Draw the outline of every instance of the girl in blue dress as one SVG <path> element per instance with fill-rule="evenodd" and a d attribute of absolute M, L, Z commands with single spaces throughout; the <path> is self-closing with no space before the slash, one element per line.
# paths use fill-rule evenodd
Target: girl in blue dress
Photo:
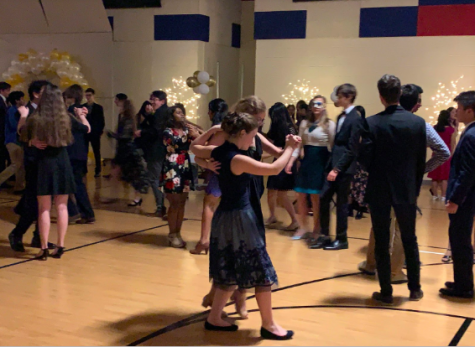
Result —
<path fill-rule="evenodd" d="M 258 130 L 258 123 L 254 117 L 248 114 L 229 114 L 223 121 L 222 128 L 229 138 L 226 142 L 212 151 L 211 157 L 221 164 L 218 177 L 220 187 L 222 194 L 220 203 L 213 217 L 210 244 L 210 276 L 216 289 L 210 314 L 205 324 L 206 330 L 221 331 L 236 331 L 238 327 L 222 319 L 223 308 L 236 288 L 243 289 L 255 288 L 257 301 L 262 319 L 261 336 L 266 339 L 283 340 L 290 339 L 294 333 L 281 328 L 273 319 L 271 299 L 271 286 L 277 283 L 277 276 L 267 251 L 259 220 L 252 202 L 251 182 L 253 175 L 275 175 L 282 171 L 290 159 L 293 150 L 299 146 L 300 138 L 292 135 L 288 135 L 286 148 L 278 160 L 271 164 L 258 161 L 246 154 L 253 142 Z"/>

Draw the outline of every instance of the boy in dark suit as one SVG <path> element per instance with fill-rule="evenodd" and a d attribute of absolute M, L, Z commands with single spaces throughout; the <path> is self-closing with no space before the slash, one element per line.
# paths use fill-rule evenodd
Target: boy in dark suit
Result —
<path fill-rule="evenodd" d="M 386 304 L 393 304 L 391 280 L 391 267 L 389 249 L 391 217 L 391 208 L 394 208 L 399 225 L 407 263 L 408 287 L 410 291 L 410 300 L 417 301 L 424 297 L 420 284 L 420 270 L 419 253 L 416 234 L 416 202 L 420 192 L 425 170 L 427 136 L 426 131 L 426 124 L 423 119 L 405 110 L 399 104 L 401 93 L 401 84 L 399 79 L 392 75 L 385 75 L 378 81 L 378 87 L 382 104 L 386 107 L 385 111 L 366 119 L 366 127 L 363 137 L 360 159 L 360 163 L 367 169 L 369 176 L 366 193 L 366 198 L 369 203 L 375 239 L 375 254 L 381 291 L 373 293 L 373 299 Z"/>
<path fill-rule="evenodd" d="M 95 102 L 95 89 L 89 88 L 85 91 L 85 95 L 87 103 L 82 106 L 86 107 L 88 111 L 87 119 L 90 125 L 91 129 L 90 133 L 86 135 L 86 146 L 89 150 L 89 144 L 91 144 L 93 150 L 95 161 L 95 176 L 96 178 L 100 177 L 101 171 L 101 137 L 103 133 L 105 125 L 105 121 L 103 107 Z"/>
<path fill-rule="evenodd" d="M 356 172 L 356 159 L 358 152 L 363 121 L 353 104 L 356 98 L 357 92 L 355 87 L 350 84 L 344 84 L 337 88 L 338 106 L 343 107 L 343 112 L 339 116 L 337 120 L 337 128 L 333 147 L 329 163 L 327 168 L 328 176 L 322 191 L 320 202 L 321 236 L 310 244 L 310 248 L 315 249 L 333 250 L 348 249 L 347 228 L 348 230 L 348 199 L 353 178 Z M 336 241 L 331 242 L 329 237 L 330 221 L 330 205 L 334 194 L 338 195 L 336 203 L 337 211 Z"/>
<path fill-rule="evenodd" d="M 474 298 L 473 267 L 473 250 L 471 239 L 475 213 L 475 91 L 468 91 L 462 93 L 453 100 L 458 103 L 457 112 L 457 120 L 466 126 L 452 158 L 451 167 L 446 197 L 447 201 L 446 208 L 450 218 L 449 237 L 452 252 L 454 275 L 454 282 L 446 282 L 445 288 L 440 289 L 440 293 L 444 296 L 466 298 Z"/>

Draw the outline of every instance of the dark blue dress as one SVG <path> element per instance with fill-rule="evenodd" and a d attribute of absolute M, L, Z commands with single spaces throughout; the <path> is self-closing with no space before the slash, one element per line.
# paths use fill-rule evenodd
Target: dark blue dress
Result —
<path fill-rule="evenodd" d="M 238 154 L 246 155 L 246 153 L 240 150 L 233 144 L 227 142 L 212 151 L 212 158 L 222 164 L 218 178 L 222 194 L 220 203 L 213 217 L 210 242 L 210 277 L 217 286 L 227 287 L 236 285 L 240 288 L 246 289 L 258 286 L 270 286 L 277 283 L 277 276 L 267 251 L 262 231 L 251 200 L 251 190 L 258 187 L 251 184 L 253 178 L 251 174 L 234 175 L 231 171 L 231 160 Z"/>

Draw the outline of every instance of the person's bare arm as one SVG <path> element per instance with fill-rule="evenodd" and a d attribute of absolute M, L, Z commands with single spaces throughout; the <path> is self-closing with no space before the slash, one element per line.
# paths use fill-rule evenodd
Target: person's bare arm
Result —
<path fill-rule="evenodd" d="M 232 172 L 236 175 L 240 175 L 243 173 L 247 173 L 255 175 L 264 176 L 270 176 L 279 174 L 284 168 L 289 161 L 291 157 L 293 150 L 298 146 L 300 142 L 300 138 L 290 135 L 287 139 L 287 146 L 282 155 L 275 161 L 271 164 L 257 161 L 247 156 L 241 155 L 236 155 L 231 163 L 231 168 Z"/>
<path fill-rule="evenodd" d="M 218 146 L 222 145 L 225 141 L 227 136 L 221 129 L 220 126 L 215 126 L 210 129 L 205 133 L 197 138 L 191 143 L 190 150 L 197 157 L 204 159 L 210 159 L 212 150 Z"/>
<path fill-rule="evenodd" d="M 277 147 L 269 141 L 266 137 L 259 133 L 258 134 L 259 138 L 261 139 L 263 150 L 264 151 L 273 156 L 277 158 L 281 156 L 284 151 L 283 149 Z"/>
<path fill-rule="evenodd" d="M 207 160 L 195 156 L 195 162 L 201 167 L 211 171 L 217 174 L 219 174 L 219 172 L 218 172 L 221 166 L 222 165 L 218 162 L 213 160 L 214 159 Z"/>

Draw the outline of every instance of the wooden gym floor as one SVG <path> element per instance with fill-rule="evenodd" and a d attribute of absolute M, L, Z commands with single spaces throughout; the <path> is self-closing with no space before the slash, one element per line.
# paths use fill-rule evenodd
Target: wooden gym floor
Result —
<path fill-rule="evenodd" d="M 419 203 L 424 215 L 417 220 L 422 263 L 422 283 L 425 296 L 421 302 L 409 302 L 407 285 L 394 286 L 398 304 L 390 308 L 377 306 L 370 299 L 372 292 L 380 289 L 376 280 L 358 273 L 356 266 L 364 258 L 370 226 L 369 217 L 359 221 L 349 220 L 350 249 L 336 252 L 308 249 L 302 241 L 293 241 L 279 230 L 267 230 L 268 249 L 280 279 L 280 286 L 273 295 L 274 314 L 281 325 L 296 332 L 295 339 L 285 342 L 263 341 L 258 338 L 260 319 L 255 300 L 248 299 L 249 320 L 238 322 L 240 329 L 237 333 L 206 333 L 202 327 L 207 314 L 200 304 L 210 285 L 208 279 L 208 256 L 193 256 L 187 251 L 166 247 L 167 223 L 146 214 L 153 212 L 153 197 L 148 194 L 142 209 L 126 207 L 133 190 L 121 188 L 121 202 L 110 205 L 95 203 L 97 224 L 84 226 L 70 226 L 67 238 L 67 252 L 61 260 L 50 259 L 46 262 L 29 261 L 38 250 L 29 248 L 26 254 L 16 254 L 10 250 L 7 237 L 17 219 L 12 210 L 18 197 L 0 191 L 0 345 L 308 345 L 475 345 L 474 303 L 462 300 L 446 300 L 439 297 L 438 291 L 445 281 L 452 279 L 452 266 L 439 262 L 447 244 L 448 219 L 441 202 L 432 202 L 426 187 Z M 190 195 L 182 234 L 191 249 L 199 238 L 202 192 L 195 192 Z M 88 177 L 91 199 L 111 196 L 110 181 Z M 30 230 L 25 237 L 25 245 L 29 245 L 32 235 Z M 279 210 L 284 222 L 288 222 L 284 210 Z M 53 224 L 51 241 L 55 242 L 55 228 Z M 234 306 L 229 306 L 226 311 L 232 315 Z M 263 208 L 267 215 L 267 204 L 263 199 Z"/>

